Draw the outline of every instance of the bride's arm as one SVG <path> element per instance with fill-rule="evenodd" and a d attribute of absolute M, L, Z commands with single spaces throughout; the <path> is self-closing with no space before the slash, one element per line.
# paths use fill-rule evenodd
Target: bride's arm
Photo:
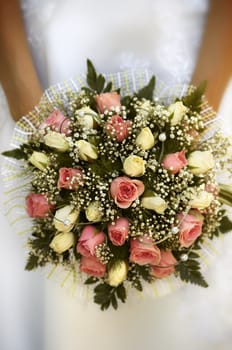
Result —
<path fill-rule="evenodd" d="M 206 94 L 211 105 L 217 110 L 220 104 L 220 101 L 227 84 L 232 75 L 232 16 L 232 0 L 211 0 L 209 12 L 205 30 L 202 41 L 202 43 L 192 81 L 194 85 L 198 85 L 203 80 L 207 80 L 208 82 Z"/>
<path fill-rule="evenodd" d="M 34 67 L 30 51 L 28 47 L 26 36 L 24 30 L 19 4 L 17 0 L 0 0 L 0 79 L 7 98 L 12 115 L 16 120 L 29 111 L 37 104 L 41 96 L 42 91 L 36 71 Z"/>

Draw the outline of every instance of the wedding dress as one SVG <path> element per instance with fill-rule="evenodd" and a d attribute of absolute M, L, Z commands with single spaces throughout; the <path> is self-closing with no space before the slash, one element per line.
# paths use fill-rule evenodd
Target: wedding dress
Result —
<path fill-rule="evenodd" d="M 45 277 L 42 271 L 33 273 L 23 272 L 24 257 L 21 239 L 14 234 L 14 224 L 11 228 L 1 214 L 1 252 L 0 256 L 1 290 L 0 300 L 1 310 L 0 330 L 1 334 L 0 345 L 1 350 L 56 350 L 123 349 L 181 349 L 229 349 L 232 339 L 232 304 L 231 300 L 232 284 L 232 249 L 232 237 L 226 237 L 216 263 L 208 269 L 206 276 L 211 287 L 207 290 L 192 286 L 187 286 L 168 296 L 158 299 L 139 299 L 135 302 L 130 300 L 116 312 L 110 310 L 103 313 L 90 300 L 86 302 L 70 297 L 65 290 Z M 113 1 L 69 0 L 22 0 L 21 4 L 28 38 L 37 70 L 44 88 L 85 71 L 86 57 L 92 59 L 98 70 L 104 73 L 139 67 L 150 68 L 165 84 L 186 83 L 190 82 L 199 46 L 208 6 L 208 0 L 123 0 Z M 10 136 L 13 126 L 3 92 L 0 91 L 1 128 L 0 141 L 1 150 L 8 148 Z M 224 99 L 224 116 L 229 116 L 231 108 Z M 229 117 L 224 121 L 229 125 Z M 1 202 L 5 201 L 1 192 Z"/>

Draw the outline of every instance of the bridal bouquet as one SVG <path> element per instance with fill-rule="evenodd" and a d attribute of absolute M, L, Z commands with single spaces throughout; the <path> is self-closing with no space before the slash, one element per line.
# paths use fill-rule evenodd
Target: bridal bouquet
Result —
<path fill-rule="evenodd" d="M 145 283 L 151 284 L 172 274 L 184 281 L 208 287 L 202 274 L 199 260 L 201 245 L 206 239 L 211 239 L 232 229 L 232 224 L 222 208 L 222 204 L 232 205 L 232 194 L 229 185 L 218 184 L 217 175 L 220 169 L 229 171 L 231 164 L 229 157 L 230 141 L 219 132 L 210 133 L 214 115 L 203 97 L 204 88 L 203 84 L 196 88 L 191 87 L 181 98 L 172 97 L 172 103 L 165 103 L 154 97 L 155 77 L 151 78 L 146 86 L 126 96 L 102 75 L 97 73 L 92 63 L 87 60 L 87 84 L 78 91 L 67 90 L 65 100 L 58 94 L 54 94 L 52 107 L 48 102 L 40 104 L 37 113 L 40 117 L 37 127 L 30 134 L 27 141 L 14 150 L 4 152 L 5 156 L 24 160 L 20 166 L 30 175 L 30 189 L 25 199 L 26 211 L 33 221 L 28 243 L 29 253 L 26 269 L 31 270 L 47 264 L 60 265 L 81 275 L 84 284 L 93 286 L 94 300 L 103 310 L 112 305 L 116 310 L 119 300 L 124 303 L 130 286 L 142 292 Z"/>

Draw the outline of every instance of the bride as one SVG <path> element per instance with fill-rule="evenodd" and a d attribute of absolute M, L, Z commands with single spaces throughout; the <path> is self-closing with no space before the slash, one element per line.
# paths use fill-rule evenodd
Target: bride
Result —
<path fill-rule="evenodd" d="M 85 71 L 86 57 L 91 58 L 100 72 L 113 72 L 124 69 L 140 67 L 151 68 L 154 72 L 165 84 L 186 83 L 192 82 L 197 85 L 203 79 L 208 79 L 207 98 L 217 111 L 231 74 L 232 53 L 230 40 L 232 32 L 230 15 L 232 10 L 231 1 L 205 0 L 141 0 L 113 1 L 69 0 L 23 0 L 20 5 L 17 0 L 0 1 L 0 79 L 3 88 L 0 92 L 1 128 L 0 133 L 0 150 L 8 148 L 11 133 L 14 126 L 11 116 L 17 121 L 37 104 L 45 87 Z M 31 273 L 23 272 L 24 260 L 21 244 L 21 238 L 14 235 L 14 228 L 9 227 L 5 218 L 1 215 L 1 256 L 0 260 L 1 282 L 1 332 L 0 345 L 1 349 L 45 350 L 107 348 L 136 349 L 141 347 L 148 349 L 189 348 L 217 349 L 220 345 L 222 349 L 230 349 L 232 319 L 227 313 L 227 309 L 231 308 L 232 273 L 229 267 L 232 262 L 231 248 L 232 238 L 228 236 L 216 264 L 207 271 L 210 288 L 206 290 L 188 286 L 173 294 L 158 300 L 138 300 L 137 304 L 130 302 L 116 313 L 112 310 L 102 314 L 93 303 L 82 304 L 66 295 L 64 290 L 46 281 L 41 273 Z M 224 98 L 224 111 L 227 116 L 231 110 L 226 103 L 229 93 Z M 224 122 L 230 124 L 229 118 Z"/>

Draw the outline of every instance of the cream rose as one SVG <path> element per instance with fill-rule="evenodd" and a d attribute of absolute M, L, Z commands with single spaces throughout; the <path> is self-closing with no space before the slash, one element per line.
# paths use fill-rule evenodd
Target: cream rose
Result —
<path fill-rule="evenodd" d="M 141 157 L 134 155 L 130 155 L 132 156 L 127 157 L 124 162 L 123 165 L 123 169 L 125 173 L 126 174 L 132 177 L 138 177 L 144 175 L 145 171 L 145 166 L 146 162 Z"/>
<path fill-rule="evenodd" d="M 141 201 L 141 204 L 144 208 L 152 210 L 158 213 L 159 214 L 163 214 L 167 208 L 167 204 L 165 200 L 160 197 L 155 195 L 154 193 L 150 193 L 146 195 L 146 192 Z"/>
<path fill-rule="evenodd" d="M 97 222 L 101 221 L 102 217 L 102 213 L 100 203 L 99 201 L 92 201 L 88 206 L 85 211 L 86 217 L 90 222 Z"/>
<path fill-rule="evenodd" d="M 206 173 L 208 171 L 213 168 L 215 163 L 213 157 L 212 153 L 209 151 L 195 151 L 191 153 L 188 158 L 188 165 L 190 168 L 190 170 L 193 174 L 198 175 Z"/>
<path fill-rule="evenodd" d="M 34 151 L 30 157 L 29 157 L 28 161 L 32 164 L 37 168 L 43 171 L 45 170 L 49 162 L 49 157 L 45 154 L 41 152 Z"/>
<path fill-rule="evenodd" d="M 77 147 L 79 151 L 79 155 L 82 160 L 87 161 L 96 160 L 98 157 L 98 151 L 97 147 L 90 143 L 84 140 L 78 140 L 76 143 Z"/>
<path fill-rule="evenodd" d="M 181 122 L 181 121 L 183 117 L 186 113 L 188 109 L 183 103 L 182 101 L 178 101 L 172 104 L 168 107 L 168 111 L 171 113 L 172 117 L 170 123 L 171 121 L 171 125 L 176 125 Z"/>
<path fill-rule="evenodd" d="M 48 131 L 48 132 L 44 137 L 45 144 L 50 147 L 60 152 L 64 152 L 68 150 L 69 150 L 69 143 L 68 143 L 66 138 L 65 135 L 61 134 L 57 132 L 52 131 Z"/>
<path fill-rule="evenodd" d="M 148 150 L 152 148 L 155 144 L 155 139 L 149 127 L 144 127 L 146 128 L 143 128 L 137 137 L 135 142 L 137 146 L 143 149 L 144 150 Z"/>
<path fill-rule="evenodd" d="M 82 127 L 89 129 L 93 129 L 96 125 L 96 123 L 98 119 L 98 114 L 90 108 L 86 106 L 76 111 L 76 115 L 79 122 Z"/>
<path fill-rule="evenodd" d="M 117 287 L 118 286 L 125 280 L 127 276 L 128 268 L 126 262 L 123 260 L 118 260 L 111 266 L 108 272 L 108 284 L 113 287 Z"/>
<path fill-rule="evenodd" d="M 67 232 L 71 231 L 73 227 L 79 216 L 79 210 L 76 210 L 72 205 L 68 205 L 58 210 L 57 210 L 55 214 L 54 221 L 53 221 L 55 228 L 59 231 L 63 232 Z"/>
<path fill-rule="evenodd" d="M 214 197 L 213 194 L 203 190 L 198 193 L 199 194 L 192 195 L 191 199 L 189 203 L 192 209 L 193 208 L 197 209 L 202 210 L 210 206 L 211 203 Z"/>
<path fill-rule="evenodd" d="M 52 240 L 49 246 L 56 252 L 59 254 L 63 253 L 64 252 L 73 246 L 75 242 L 74 235 L 73 233 L 69 232 L 62 232 L 57 234 L 56 234 Z"/>

